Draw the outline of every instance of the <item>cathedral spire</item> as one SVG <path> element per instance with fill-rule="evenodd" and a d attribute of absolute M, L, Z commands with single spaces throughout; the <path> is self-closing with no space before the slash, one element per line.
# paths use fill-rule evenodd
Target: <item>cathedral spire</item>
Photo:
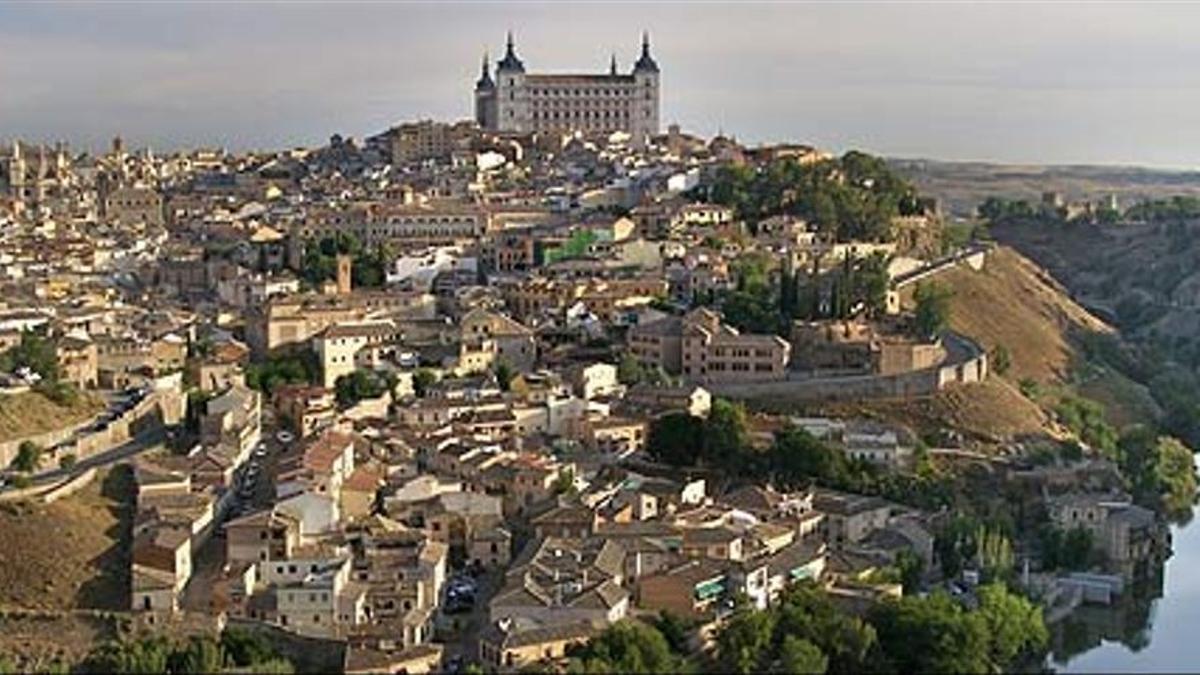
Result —
<path fill-rule="evenodd" d="M 615 52 L 611 54 L 610 71 L 610 75 L 614 76 L 618 74 L 618 70 L 616 57 Z"/>

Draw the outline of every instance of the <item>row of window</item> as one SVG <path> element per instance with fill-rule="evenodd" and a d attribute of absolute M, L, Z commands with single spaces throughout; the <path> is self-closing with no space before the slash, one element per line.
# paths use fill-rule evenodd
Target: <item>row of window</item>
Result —
<path fill-rule="evenodd" d="M 727 370 L 735 372 L 749 372 L 751 369 L 751 364 L 740 362 L 735 362 L 727 364 L 723 362 L 713 362 L 708 365 L 708 370 L 713 371 L 722 372 Z M 753 372 L 772 372 L 773 368 L 771 364 L 767 363 L 755 363 L 753 366 Z"/>
<path fill-rule="evenodd" d="M 565 120 L 588 119 L 600 119 L 621 118 L 626 121 L 629 119 L 629 111 L 627 110 L 617 112 L 603 111 L 603 115 L 598 111 L 586 111 L 572 110 L 563 112 L 555 111 L 551 111 L 542 112 L 534 111 L 531 116 L 533 120 L 544 119 Z"/>
<path fill-rule="evenodd" d="M 771 358 L 773 354 L 772 350 L 766 349 L 730 348 L 715 347 L 713 350 L 714 357 L 722 357 L 747 358 L 752 355 L 758 358 Z"/>
<path fill-rule="evenodd" d="M 329 594 L 325 592 L 318 593 L 314 592 L 308 592 L 308 601 L 314 603 L 318 601 L 325 602 L 329 602 Z M 290 592 L 286 594 L 286 601 L 290 603 L 295 602 L 298 595 L 303 597 L 303 593 L 292 593 Z"/>
<path fill-rule="evenodd" d="M 590 96 L 613 97 L 625 96 L 629 94 L 628 87 L 623 87 L 616 89 L 609 89 L 605 88 L 595 89 L 561 89 L 551 88 L 547 89 L 533 88 L 529 90 L 530 94 L 535 97 L 571 97 Z"/>

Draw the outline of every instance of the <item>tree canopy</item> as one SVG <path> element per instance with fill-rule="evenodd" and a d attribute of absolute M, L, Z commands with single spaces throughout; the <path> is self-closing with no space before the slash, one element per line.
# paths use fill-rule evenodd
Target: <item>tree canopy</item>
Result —
<path fill-rule="evenodd" d="M 950 315 L 950 301 L 952 297 L 952 291 L 940 285 L 931 283 L 919 283 L 914 294 L 916 304 L 914 320 L 914 328 L 920 338 L 933 339 L 948 327 Z"/>
<path fill-rule="evenodd" d="M 335 382 L 335 393 L 338 403 L 343 406 L 351 406 L 364 399 L 371 399 L 380 397 L 385 393 L 393 390 L 396 380 L 395 375 L 391 373 L 374 371 L 360 368 L 349 374 L 339 377 Z"/>
<path fill-rule="evenodd" d="M 915 188 L 892 170 L 883 159 L 856 151 L 851 151 L 838 158 L 802 164 L 792 159 L 782 159 L 763 166 L 724 166 L 720 170 L 710 192 L 711 199 L 715 202 L 733 207 L 739 217 L 755 226 L 758 221 L 775 215 L 786 214 L 803 218 L 815 226 L 825 238 L 838 241 L 889 241 L 893 238 L 892 221 L 895 216 L 923 213 L 924 206 Z"/>
<path fill-rule="evenodd" d="M 301 277 L 313 285 L 319 285 L 336 277 L 338 255 L 349 255 L 352 260 L 351 272 L 352 282 L 356 287 L 381 287 L 386 283 L 386 271 L 395 258 L 390 248 L 385 244 L 372 247 L 365 246 L 352 234 L 345 232 L 338 232 L 318 240 L 309 240 L 306 244 L 300 272 Z"/>
<path fill-rule="evenodd" d="M 877 631 L 882 660 L 893 670 L 900 672 L 984 673 L 1005 671 L 1018 663 L 1020 657 L 1039 652 L 1048 642 L 1048 632 L 1043 621 L 1041 609 L 1025 598 L 1010 592 L 1002 583 L 982 585 L 978 590 L 978 609 L 970 611 L 946 594 L 938 592 L 925 597 L 910 596 L 876 605 L 867 617 Z"/>
<path fill-rule="evenodd" d="M 629 673 L 642 674 L 680 672 L 681 668 L 681 659 L 673 653 L 666 639 L 655 627 L 633 620 L 622 620 L 610 626 L 586 644 L 571 651 L 569 672 L 590 673 Z"/>

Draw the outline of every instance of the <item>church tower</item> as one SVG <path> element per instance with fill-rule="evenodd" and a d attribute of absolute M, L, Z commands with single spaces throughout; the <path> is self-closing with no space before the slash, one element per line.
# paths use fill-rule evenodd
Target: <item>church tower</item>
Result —
<path fill-rule="evenodd" d="M 497 114 L 496 105 L 496 86 L 491 76 L 488 56 L 485 51 L 483 58 L 481 75 L 475 86 L 475 119 L 481 128 L 487 130 L 495 130 Z"/>
<path fill-rule="evenodd" d="M 526 74 L 523 62 L 516 55 L 512 32 L 508 32 L 505 57 L 497 64 L 496 75 L 497 112 L 495 129 L 502 131 L 525 132 L 529 117 L 527 91 L 525 85 Z"/>
<path fill-rule="evenodd" d="M 635 94 L 633 104 L 631 132 L 635 146 L 643 144 L 649 136 L 657 135 L 659 131 L 659 101 L 660 97 L 659 80 L 660 73 L 658 65 L 651 55 L 649 33 L 643 32 L 641 55 L 634 67 Z"/>

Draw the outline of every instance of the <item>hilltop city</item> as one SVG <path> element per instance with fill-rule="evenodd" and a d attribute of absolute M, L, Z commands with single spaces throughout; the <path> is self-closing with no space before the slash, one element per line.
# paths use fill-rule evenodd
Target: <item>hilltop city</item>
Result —
<path fill-rule="evenodd" d="M 1191 459 L 1178 430 L 1127 436 L 1066 379 L 1076 334 L 1088 333 L 1089 354 L 1116 354 L 1102 307 L 1084 308 L 1033 263 L 989 236 L 986 226 L 1099 227 L 1126 217 L 1114 196 L 1069 201 L 1055 191 L 1032 203 L 991 200 L 971 219 L 951 214 L 888 161 L 859 151 L 829 151 L 801 143 L 751 145 L 662 125 L 661 84 L 670 80 L 647 35 L 598 73 L 535 73 L 510 33 L 499 60 L 484 54 L 477 82 L 462 85 L 474 119 L 405 121 L 362 140 L 336 135 L 320 147 L 248 152 L 203 148 L 157 152 L 139 145 L 131 128 L 100 155 L 16 139 L 0 148 L 0 495 L 5 622 L 0 658 L 17 669 L 349 672 L 991 671 L 1037 666 L 1058 640 L 1047 627 L 1083 606 L 1113 603 L 1170 552 L 1164 517 L 1196 491 L 1158 467 Z"/>

